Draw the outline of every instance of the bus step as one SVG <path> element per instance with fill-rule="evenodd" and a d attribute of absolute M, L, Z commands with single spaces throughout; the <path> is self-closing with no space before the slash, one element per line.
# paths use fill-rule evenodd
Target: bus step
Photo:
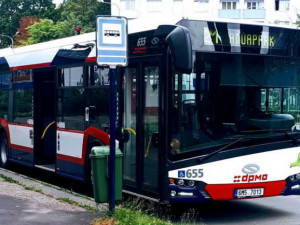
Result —
<path fill-rule="evenodd" d="M 45 165 L 35 165 L 35 167 L 41 169 L 46 170 L 51 172 L 55 172 L 55 164 L 49 164 Z"/>

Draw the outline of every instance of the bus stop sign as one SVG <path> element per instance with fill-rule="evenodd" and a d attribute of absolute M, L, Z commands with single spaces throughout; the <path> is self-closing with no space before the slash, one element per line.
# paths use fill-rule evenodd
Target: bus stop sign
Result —
<path fill-rule="evenodd" d="M 127 66 L 127 19 L 123 17 L 117 17 L 97 16 L 97 30 L 96 34 L 97 46 L 97 64 L 101 66 L 105 65 L 112 66 Z"/>

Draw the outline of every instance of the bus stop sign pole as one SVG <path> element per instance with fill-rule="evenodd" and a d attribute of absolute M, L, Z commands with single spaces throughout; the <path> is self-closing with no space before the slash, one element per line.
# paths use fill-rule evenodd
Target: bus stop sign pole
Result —
<path fill-rule="evenodd" d="M 115 151 L 116 145 L 115 147 L 116 137 L 116 68 L 114 67 L 110 67 L 110 109 L 109 107 L 110 115 L 110 152 L 108 166 L 109 164 L 109 210 L 112 214 L 113 213 L 115 208 Z"/>
<path fill-rule="evenodd" d="M 97 57 L 97 64 L 100 66 L 110 66 L 110 152 L 108 164 L 109 184 L 109 209 L 110 213 L 113 213 L 115 208 L 115 160 L 116 138 L 116 70 L 116 66 L 127 66 L 127 19 L 123 17 L 97 16 L 97 24 L 96 41 L 97 51 L 96 49 Z"/>

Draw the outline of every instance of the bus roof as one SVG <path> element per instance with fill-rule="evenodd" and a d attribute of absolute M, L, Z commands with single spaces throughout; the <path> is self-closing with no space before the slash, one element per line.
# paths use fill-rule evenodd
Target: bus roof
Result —
<path fill-rule="evenodd" d="M 96 55 L 95 40 L 96 36 L 95 32 L 64 38 L 27 46 L 12 49 L 8 48 L 0 50 L 0 59 L 5 57 L 5 60 L 0 60 L 0 62 L 7 62 L 10 69 L 14 70 L 30 68 L 34 68 L 50 66 L 56 56 L 63 50 L 68 53 L 69 57 L 71 51 L 78 52 L 83 49 L 75 49 L 74 45 L 90 45 L 90 50 L 84 62 L 96 62 Z M 289 27 L 284 27 L 273 25 L 269 25 L 257 23 L 239 23 L 236 21 L 212 21 L 196 20 L 182 19 L 175 24 L 187 27 L 190 31 L 194 50 L 208 51 L 211 46 L 205 49 L 204 37 L 201 36 L 201 31 L 205 32 L 207 26 L 209 31 L 218 31 L 223 39 L 219 41 L 224 45 L 224 41 L 228 36 L 228 30 L 234 30 L 235 33 L 245 31 L 246 27 L 251 30 L 257 28 L 253 35 L 255 35 L 259 32 L 264 32 L 268 29 L 270 33 L 276 33 L 284 34 L 285 39 L 281 36 L 278 43 L 282 44 L 278 47 L 284 49 L 284 44 L 288 44 L 293 42 L 289 38 L 294 38 L 293 44 L 294 52 L 288 56 L 294 56 L 299 57 L 300 51 L 300 30 Z M 154 25 L 145 26 L 136 28 L 135 24 L 137 21 L 133 20 L 129 20 L 129 32 L 132 33 L 141 32 L 149 29 L 147 28 L 152 28 L 156 29 L 158 25 L 152 26 Z M 210 40 L 211 44 L 216 48 L 216 43 L 214 43 Z M 131 29 L 130 27 L 135 27 L 135 29 Z M 282 53 L 277 52 L 277 55 Z M 92 44 L 95 47 L 91 47 Z"/>

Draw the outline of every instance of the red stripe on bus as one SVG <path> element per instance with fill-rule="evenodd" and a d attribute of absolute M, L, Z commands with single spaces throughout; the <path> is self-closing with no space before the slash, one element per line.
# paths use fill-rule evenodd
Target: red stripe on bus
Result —
<path fill-rule="evenodd" d="M 26 147 L 18 145 L 12 144 L 11 143 L 11 148 L 14 149 L 22 151 L 27 152 L 33 153 L 33 148 Z"/>
<path fill-rule="evenodd" d="M 25 127 L 29 127 L 33 128 L 33 125 L 28 124 L 24 124 L 14 123 L 9 122 L 8 124 L 10 125 L 21 126 Z"/>
<path fill-rule="evenodd" d="M 84 159 L 80 158 L 73 157 L 60 154 L 57 153 L 57 159 L 59 160 L 66 161 L 79 164 L 84 164 Z"/>
<path fill-rule="evenodd" d="M 19 70 L 26 69 L 38 68 L 47 67 L 51 66 L 51 62 L 49 63 L 43 63 L 37 64 L 27 65 L 12 67 L 9 68 L 13 71 Z"/>
<path fill-rule="evenodd" d="M 57 131 L 60 131 L 74 133 L 78 133 L 82 134 L 85 132 L 83 131 L 77 130 L 73 130 L 62 128 L 57 128 Z"/>
<path fill-rule="evenodd" d="M 86 155 L 87 153 L 88 143 L 88 137 L 91 136 L 95 138 L 100 140 L 105 145 L 109 145 L 109 135 L 105 132 L 101 130 L 94 127 L 90 127 L 86 129 L 84 133 L 83 146 L 82 148 L 83 156 L 87 156 Z M 85 157 L 83 159 L 83 161 L 85 161 Z"/>
<path fill-rule="evenodd" d="M 96 57 L 90 57 L 86 59 L 86 62 L 96 62 Z"/>
<path fill-rule="evenodd" d="M 286 185 L 286 181 L 275 181 L 273 182 L 252 183 L 234 184 L 208 184 L 205 188 L 205 189 L 214 201 L 215 200 L 229 200 L 234 199 L 234 190 L 237 189 L 243 189 L 260 188 L 264 188 L 264 197 L 276 196 L 281 194 L 283 190 Z"/>

